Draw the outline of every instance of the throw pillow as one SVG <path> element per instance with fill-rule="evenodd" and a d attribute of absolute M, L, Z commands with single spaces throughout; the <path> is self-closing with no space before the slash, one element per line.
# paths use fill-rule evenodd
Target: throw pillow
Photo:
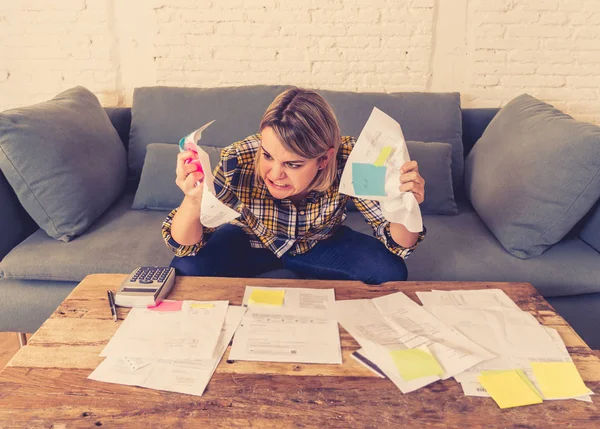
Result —
<path fill-rule="evenodd" d="M 117 133 L 95 95 L 84 87 L 76 87 L 57 95 L 54 99 L 35 105 L 10 110 L 0 113 L 0 167 L 26 211 L 48 235 L 59 240 L 68 241 L 81 234 L 117 199 L 124 189 L 127 173 L 127 158 L 125 149 Z"/>
<path fill-rule="evenodd" d="M 518 258 L 525 259 L 537 256 L 564 237 L 567 232 L 588 212 L 600 195 L 600 127 L 578 121 L 530 95 L 524 94 L 511 101 L 498 112 L 466 159 L 466 191 L 477 213 L 507 251 Z"/>
<path fill-rule="evenodd" d="M 184 194 L 175 183 L 176 173 L 177 154 L 179 153 L 179 148 L 177 144 L 154 143 L 148 145 L 140 180 L 131 209 L 154 210 L 171 210 L 179 206 L 184 198 Z M 202 146 L 209 156 L 212 168 L 214 169 L 220 161 L 221 147 Z"/>
<path fill-rule="evenodd" d="M 420 206 L 421 214 L 430 214 L 453 215 L 459 214 L 453 191 L 452 172 L 452 145 L 448 143 L 408 141 L 407 146 L 411 159 L 416 160 L 419 166 L 419 172 L 425 181 L 425 199 Z"/>

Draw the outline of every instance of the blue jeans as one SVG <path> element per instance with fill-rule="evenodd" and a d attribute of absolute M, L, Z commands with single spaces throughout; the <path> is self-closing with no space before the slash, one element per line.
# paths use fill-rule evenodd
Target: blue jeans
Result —
<path fill-rule="evenodd" d="M 297 277 L 330 280 L 357 280 L 369 284 L 379 284 L 390 281 L 405 281 L 407 277 L 407 269 L 403 259 L 393 254 L 376 238 L 355 231 L 345 226 L 339 227 L 332 237 L 320 242 L 309 251 L 303 254 L 294 256 L 287 254 L 278 259 L 269 249 L 255 249 L 250 246 L 249 238 L 241 228 L 230 224 L 225 224 L 216 230 L 205 245 L 195 256 L 175 257 L 171 263 L 178 275 L 195 276 L 240 277 L 257 277 L 269 272 L 276 272 L 271 277 L 277 277 L 277 272 L 283 273 L 285 269 L 293 272 Z"/>

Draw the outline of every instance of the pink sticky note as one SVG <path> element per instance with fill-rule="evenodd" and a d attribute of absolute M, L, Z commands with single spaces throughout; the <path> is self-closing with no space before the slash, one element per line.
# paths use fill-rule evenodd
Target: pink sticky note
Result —
<path fill-rule="evenodd" d="M 155 306 L 150 306 L 146 307 L 150 310 L 155 311 L 162 311 L 166 312 L 171 311 L 181 311 L 182 307 L 183 301 L 162 301 L 162 302 Z"/>

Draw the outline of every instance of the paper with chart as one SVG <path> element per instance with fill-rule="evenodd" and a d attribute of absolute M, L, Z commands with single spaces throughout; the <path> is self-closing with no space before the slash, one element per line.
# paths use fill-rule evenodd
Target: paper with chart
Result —
<path fill-rule="evenodd" d="M 506 295 L 502 291 L 494 292 L 495 297 L 488 290 L 478 294 L 469 294 L 469 305 L 480 305 L 471 307 L 464 304 L 468 301 L 458 300 L 459 305 L 450 305 L 447 295 L 443 300 L 444 304 L 439 305 L 441 301 L 434 299 L 434 294 L 418 293 L 423 302 L 437 302 L 426 308 L 437 317 L 486 349 L 498 356 L 468 369 L 463 373 L 455 375 L 455 379 L 460 382 L 466 395 L 473 396 L 490 396 L 477 379 L 483 371 L 493 371 L 521 369 L 537 388 L 538 386 L 532 367 L 533 362 L 573 362 L 558 333 L 553 329 L 540 325 L 533 315 L 511 306 L 502 295 Z M 591 390 L 572 397 L 589 402 Z M 468 296 L 462 291 L 455 291 L 463 297 Z M 492 307 L 485 307 L 490 303 L 496 304 Z M 556 399 L 548 396 L 543 399 Z M 443 295 L 438 293 L 438 298 Z M 504 305 L 498 305 L 500 301 Z"/>
<path fill-rule="evenodd" d="M 335 293 L 334 289 L 289 288 L 266 287 L 260 286 L 246 286 L 245 293 L 243 299 L 242 305 L 247 306 L 261 306 L 260 300 L 256 297 L 262 297 L 266 304 L 273 307 L 279 306 L 288 309 L 320 309 L 325 310 L 332 307 L 335 302 Z M 280 301 L 276 300 L 280 297 Z"/>
<path fill-rule="evenodd" d="M 102 351 L 100 356 L 106 356 L 127 358 L 182 359 L 187 360 L 210 359 L 213 355 L 227 311 L 228 301 L 183 301 L 180 311 L 157 311 L 147 308 L 132 308 L 127 317 Z"/>
<path fill-rule="evenodd" d="M 87 377 L 90 379 L 105 382 L 137 386 L 200 396 L 204 392 L 246 310 L 245 308 L 236 306 L 228 306 L 224 323 L 222 327 L 217 345 L 211 358 L 204 360 L 179 360 L 122 358 L 109 356 Z"/>
<path fill-rule="evenodd" d="M 330 310 L 258 306 L 250 306 L 241 323 L 235 335 L 231 349 L 229 359 L 255 361 L 334 364 L 342 364 L 342 359 L 338 325 Z"/>
<path fill-rule="evenodd" d="M 241 215 L 239 213 L 219 201 L 216 195 L 214 184 L 214 178 L 209 156 L 198 144 L 201 138 L 202 131 L 214 122 L 213 120 L 203 126 L 180 140 L 179 145 L 180 151 L 189 150 L 196 151 L 198 155 L 204 175 L 204 179 L 203 183 L 204 189 L 201 206 L 201 215 L 200 217 L 202 225 L 209 227 L 216 227 L 229 222 Z"/>
<path fill-rule="evenodd" d="M 385 219 L 391 222 L 403 224 L 410 232 L 419 232 L 423 230 L 422 219 L 418 203 L 412 192 L 400 192 L 400 167 L 410 159 L 404 136 L 399 123 L 379 109 L 375 107 L 359 136 L 345 166 L 340 183 L 340 192 L 351 196 L 373 200 L 380 202 Z"/>

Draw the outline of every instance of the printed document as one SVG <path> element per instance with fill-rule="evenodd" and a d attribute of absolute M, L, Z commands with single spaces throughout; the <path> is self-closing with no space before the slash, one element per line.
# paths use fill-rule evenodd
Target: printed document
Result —
<path fill-rule="evenodd" d="M 470 304 L 479 306 L 471 307 L 459 298 L 459 305 L 452 305 L 447 302 L 448 296 L 444 297 L 445 303 L 441 305 L 433 305 L 427 307 L 435 316 L 497 356 L 497 357 L 474 366 L 462 373 L 455 375 L 455 379 L 460 382 L 466 395 L 471 396 L 489 396 L 478 380 L 481 371 L 521 369 L 539 390 L 531 365 L 532 362 L 571 362 L 571 358 L 559 334 L 553 329 L 543 326 L 529 313 L 510 306 L 502 296 L 504 292 L 493 294 L 497 297 L 486 303 L 495 305 L 485 309 L 485 302 L 492 296 L 489 290 L 484 294 L 463 294 L 463 298 L 468 295 Z M 426 302 L 431 302 L 432 295 L 418 293 L 419 297 Z M 574 398 L 588 401 L 590 396 L 585 395 Z M 428 298 L 421 298 L 428 295 Z M 500 305 L 498 299 L 502 301 Z"/>
<path fill-rule="evenodd" d="M 157 311 L 146 308 L 132 308 L 127 317 L 102 351 L 100 356 L 106 356 L 126 358 L 182 359 L 187 360 L 210 359 L 213 355 L 224 321 L 228 306 L 228 301 L 184 301 L 180 311 Z"/>
<path fill-rule="evenodd" d="M 229 306 L 217 345 L 211 358 L 204 360 L 177 360 L 155 359 L 137 359 L 108 356 L 87 378 L 104 382 L 137 386 L 194 395 L 202 395 L 225 351 L 246 310 L 245 308 L 236 306 Z"/>
<path fill-rule="evenodd" d="M 345 166 L 340 183 L 340 192 L 347 195 L 368 199 L 381 202 L 381 206 L 385 219 L 391 222 L 403 224 L 410 232 L 419 232 L 423 230 L 422 218 L 418 202 L 412 192 L 400 192 L 400 167 L 410 159 L 404 136 L 399 123 L 379 109 L 375 107 L 359 136 Z"/>
<path fill-rule="evenodd" d="M 185 137 L 180 142 L 180 151 L 187 150 L 193 150 L 197 152 L 202 168 L 204 175 L 204 179 L 203 183 L 204 189 L 202 199 L 200 220 L 202 224 L 207 227 L 216 227 L 229 222 L 241 215 L 231 208 L 219 201 L 216 195 L 214 184 L 214 178 L 209 156 L 198 144 L 201 138 L 202 131 L 215 121 L 211 121 Z"/>
<path fill-rule="evenodd" d="M 361 345 L 360 354 L 374 364 L 404 393 L 408 393 L 439 380 L 440 376 L 434 375 L 411 380 L 402 379 L 390 353 L 395 350 L 407 349 L 408 347 L 403 344 L 402 339 L 406 332 L 395 328 L 389 321 L 385 319 L 372 300 L 366 299 L 337 301 L 335 305 L 337 318 L 342 327 Z"/>
<path fill-rule="evenodd" d="M 256 306 L 257 304 L 250 303 L 250 298 L 255 291 L 265 290 L 266 291 L 282 291 L 284 297 L 282 307 L 288 309 L 318 309 L 325 310 L 329 308 L 332 309 L 335 302 L 335 293 L 334 289 L 289 288 L 264 287 L 260 286 L 246 286 L 243 302 L 243 306 Z"/>
<path fill-rule="evenodd" d="M 274 362 L 314 363 L 329 364 L 342 364 L 342 359 L 338 325 L 330 310 L 297 308 L 250 306 L 241 323 L 235 335 L 228 359 L 239 360 Z"/>

